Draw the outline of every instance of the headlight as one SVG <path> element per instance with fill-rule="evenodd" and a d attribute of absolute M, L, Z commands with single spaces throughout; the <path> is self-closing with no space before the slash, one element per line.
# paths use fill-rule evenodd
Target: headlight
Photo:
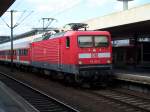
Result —
<path fill-rule="evenodd" d="M 112 62 L 109 60 L 107 60 L 107 63 L 110 64 Z"/>
<path fill-rule="evenodd" d="M 82 61 L 77 62 L 80 64 L 82 64 Z"/>

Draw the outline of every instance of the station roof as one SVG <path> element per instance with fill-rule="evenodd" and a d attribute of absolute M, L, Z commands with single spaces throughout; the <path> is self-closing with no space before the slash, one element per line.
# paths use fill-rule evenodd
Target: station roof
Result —
<path fill-rule="evenodd" d="M 150 32 L 150 12 L 150 4 L 146 4 L 138 7 L 132 8 L 131 9 L 119 12 L 113 13 L 112 14 L 100 17 L 99 17 L 85 21 L 89 26 L 90 29 L 95 30 L 106 30 L 110 31 L 113 35 L 118 34 L 130 33 L 145 32 Z"/>
<path fill-rule="evenodd" d="M 15 0 L 0 0 L 0 16 L 2 16 L 5 11 L 13 4 Z"/>

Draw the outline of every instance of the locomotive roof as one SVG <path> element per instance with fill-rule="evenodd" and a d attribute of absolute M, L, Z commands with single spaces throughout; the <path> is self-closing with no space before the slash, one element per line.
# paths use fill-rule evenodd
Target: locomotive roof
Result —
<path fill-rule="evenodd" d="M 62 38 L 60 37 L 65 36 L 80 35 L 109 35 L 111 34 L 107 31 L 65 31 L 67 32 L 62 32 L 56 33 L 50 36 L 49 39 L 58 38 Z M 14 40 L 14 48 L 17 48 L 15 49 L 20 48 L 29 47 L 29 43 L 32 43 L 34 39 L 38 38 L 42 36 L 42 34 L 37 35 L 31 36 L 25 38 L 21 38 Z M 1 43 L 0 46 L 0 50 L 5 50 L 10 48 L 10 40 L 9 42 Z"/>
<path fill-rule="evenodd" d="M 63 37 L 61 36 L 65 36 L 78 35 L 92 35 L 90 34 L 95 35 L 109 35 L 111 34 L 107 31 L 94 31 L 90 30 L 86 31 L 80 31 L 82 30 L 78 31 L 71 31 L 61 32 L 51 35 L 49 39 L 58 38 Z"/>
<path fill-rule="evenodd" d="M 67 31 L 65 35 L 65 36 L 70 35 L 92 35 L 90 34 L 95 35 L 93 34 L 97 35 L 101 35 L 99 34 L 105 35 L 109 35 L 109 32 L 107 31 L 96 31 L 90 30 L 84 31 L 80 30 L 78 31 Z"/>

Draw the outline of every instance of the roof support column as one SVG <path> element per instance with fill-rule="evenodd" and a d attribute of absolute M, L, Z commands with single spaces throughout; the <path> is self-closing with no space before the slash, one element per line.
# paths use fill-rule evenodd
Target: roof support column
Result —
<path fill-rule="evenodd" d="M 123 10 L 128 10 L 128 1 L 127 0 L 123 0 Z"/>
<path fill-rule="evenodd" d="M 132 0 L 116 0 L 118 1 L 122 1 L 123 3 L 123 10 L 128 10 L 128 2 L 130 1 L 134 1 Z"/>

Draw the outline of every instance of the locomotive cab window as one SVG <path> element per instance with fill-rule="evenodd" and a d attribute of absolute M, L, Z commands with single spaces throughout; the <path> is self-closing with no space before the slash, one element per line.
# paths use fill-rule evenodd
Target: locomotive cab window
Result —
<path fill-rule="evenodd" d="M 69 48 L 70 46 L 70 38 L 68 37 L 66 37 L 66 48 Z"/>
<path fill-rule="evenodd" d="M 79 36 L 78 39 L 78 43 L 80 47 L 93 47 L 93 43 L 92 36 Z"/>
<path fill-rule="evenodd" d="M 108 37 L 106 36 L 101 36 L 103 35 L 99 36 L 101 35 L 97 36 L 79 36 L 78 39 L 78 43 L 79 47 L 107 47 L 109 44 Z"/>
<path fill-rule="evenodd" d="M 109 43 L 108 41 L 108 37 L 106 36 L 95 36 L 95 41 L 94 39 L 95 47 L 107 47 Z"/>

